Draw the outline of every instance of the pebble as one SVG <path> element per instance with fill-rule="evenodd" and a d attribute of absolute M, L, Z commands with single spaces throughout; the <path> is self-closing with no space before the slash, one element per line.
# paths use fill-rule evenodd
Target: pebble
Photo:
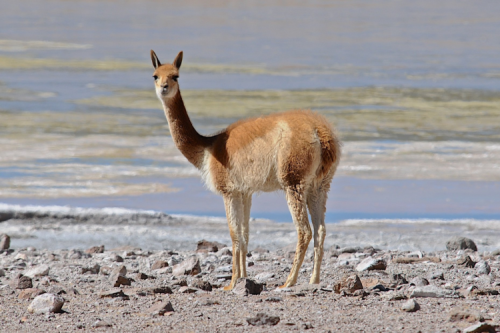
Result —
<path fill-rule="evenodd" d="M 385 270 L 387 266 L 387 263 L 382 259 L 377 259 L 370 257 L 368 257 L 359 263 L 356 267 L 357 272 L 376 270 Z"/>
<path fill-rule="evenodd" d="M 257 312 L 256 317 L 251 318 L 247 318 L 246 320 L 250 325 L 255 326 L 262 326 L 267 325 L 272 326 L 277 325 L 280 321 L 280 317 L 276 316 L 270 316 L 264 313 L 258 313 Z"/>
<path fill-rule="evenodd" d="M 102 245 L 100 246 L 94 246 L 86 250 L 85 249 L 85 253 L 90 254 L 104 253 L 105 247 L 106 246 Z"/>
<path fill-rule="evenodd" d="M 411 293 L 410 298 L 421 297 L 441 298 L 452 297 L 459 297 L 458 293 L 452 290 L 447 289 L 443 289 L 439 287 L 433 285 L 429 285 L 427 286 L 423 286 L 415 287 Z"/>
<path fill-rule="evenodd" d="M 56 313 L 60 312 L 65 301 L 61 296 L 49 293 L 45 293 L 36 297 L 28 307 L 28 311 L 35 314 L 50 313 Z"/>
<path fill-rule="evenodd" d="M 241 296 L 246 296 L 250 294 L 253 295 L 259 295 L 263 290 L 264 285 L 254 280 L 247 278 L 239 278 L 235 286 L 232 291 L 235 294 Z"/>
<path fill-rule="evenodd" d="M 170 301 L 162 301 L 155 304 L 154 304 L 149 308 L 148 312 L 153 314 L 160 315 L 164 316 L 163 315 L 168 312 L 174 312 L 174 309 Z"/>
<path fill-rule="evenodd" d="M 198 258 L 194 256 L 188 258 L 184 261 L 179 264 L 175 265 L 173 268 L 172 273 L 174 276 L 189 275 L 193 275 L 193 276 L 198 274 L 202 271 L 201 270 L 200 262 Z"/>
<path fill-rule="evenodd" d="M 361 281 L 358 276 L 359 275 L 353 275 L 351 276 L 345 276 L 339 283 L 335 284 L 334 289 L 335 293 L 339 294 L 343 291 L 347 292 L 349 294 L 353 293 L 357 290 L 362 290 L 363 286 Z"/>
<path fill-rule="evenodd" d="M 491 270 L 490 266 L 487 261 L 479 261 L 474 265 L 477 274 L 482 274 L 486 275 L 490 274 Z"/>
<path fill-rule="evenodd" d="M 479 312 L 467 309 L 453 309 L 449 314 L 449 318 L 450 322 L 465 321 L 472 323 L 477 322 L 483 322 L 484 318 Z"/>
<path fill-rule="evenodd" d="M 419 286 L 425 286 L 429 285 L 429 281 L 427 279 L 420 277 L 416 277 L 412 279 L 409 282 L 410 285 Z"/>
<path fill-rule="evenodd" d="M 31 288 L 33 287 L 32 280 L 30 277 L 22 275 L 23 274 L 18 274 L 16 278 L 14 278 L 13 283 L 12 282 L 14 288 L 17 289 L 26 289 Z"/>
<path fill-rule="evenodd" d="M 28 288 L 21 291 L 18 296 L 19 299 L 32 299 L 42 294 L 46 293 L 45 291 L 40 289 L 34 288 Z"/>
<path fill-rule="evenodd" d="M 419 310 L 420 309 L 420 305 L 413 299 L 410 299 L 401 306 L 401 310 L 407 312 L 415 312 Z"/>
<path fill-rule="evenodd" d="M 151 265 L 151 270 L 155 270 L 167 267 L 169 266 L 168 263 L 162 260 L 156 260 L 152 266 Z"/>

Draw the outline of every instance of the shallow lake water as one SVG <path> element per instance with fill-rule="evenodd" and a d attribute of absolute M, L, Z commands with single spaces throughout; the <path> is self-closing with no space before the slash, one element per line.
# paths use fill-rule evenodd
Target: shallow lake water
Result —
<path fill-rule="evenodd" d="M 189 1 L 167 4 L 160 1 L 125 2 L 103 1 L 27 1 L 19 2 L 2 1 L 0 15 L 0 203 L 29 205 L 66 205 L 78 207 L 119 207 L 160 210 L 168 213 L 224 216 L 222 199 L 206 191 L 196 170 L 182 157 L 173 144 L 161 106 L 154 94 L 149 49 L 154 49 L 162 62 L 172 61 L 179 50 L 185 51 L 179 80 L 185 103 L 196 127 L 203 135 L 215 132 L 239 119 L 299 108 L 310 109 L 326 116 L 336 127 L 344 142 L 344 153 L 328 202 L 327 222 L 338 222 L 346 219 L 455 218 L 500 219 L 500 39 L 500 3 L 488 1 L 427 1 L 411 2 L 389 1 L 328 1 L 288 2 L 272 1 L 244 3 Z M 291 221 L 282 193 L 258 195 L 254 201 L 252 216 L 286 222 Z"/>

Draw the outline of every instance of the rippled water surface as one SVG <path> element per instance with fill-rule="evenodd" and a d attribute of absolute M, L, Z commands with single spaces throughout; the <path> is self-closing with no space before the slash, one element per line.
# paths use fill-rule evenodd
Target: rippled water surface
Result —
<path fill-rule="evenodd" d="M 19 204 L 52 204 L 92 207 L 116 206 L 162 210 L 167 212 L 224 215 L 221 199 L 205 191 L 196 170 L 182 157 L 173 144 L 161 106 L 154 95 L 149 50 L 154 49 L 163 62 L 172 61 L 179 50 L 185 51 L 179 80 L 185 103 L 196 127 L 204 134 L 212 133 L 243 117 L 254 117 L 290 109 L 311 109 L 326 116 L 337 128 L 344 142 L 344 155 L 328 201 L 329 222 L 345 218 L 449 217 L 500 218 L 500 111 L 500 3 L 488 1 L 401 2 L 397 1 L 337 1 L 224 3 L 144 1 L 140 2 L 88 1 L 27 1 L 17 2 L 1 1 L 0 29 L 0 202 Z M 290 221 L 284 200 L 279 194 L 256 197 L 254 215 Z M 200 204 L 192 205 L 195 196 Z"/>

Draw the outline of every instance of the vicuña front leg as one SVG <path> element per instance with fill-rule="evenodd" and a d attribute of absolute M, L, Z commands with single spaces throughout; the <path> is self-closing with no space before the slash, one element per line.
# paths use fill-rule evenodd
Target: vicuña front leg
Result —
<path fill-rule="evenodd" d="M 242 265 L 245 265 L 246 253 L 246 244 L 245 239 L 243 236 L 244 210 L 243 197 L 241 193 L 236 193 L 234 194 L 229 194 L 224 196 L 224 200 L 227 220 L 232 241 L 232 278 L 229 286 L 224 287 L 224 290 L 232 290 L 236 284 L 238 278 L 242 277 L 246 272 L 242 270 Z"/>
<path fill-rule="evenodd" d="M 306 205 L 303 190 L 299 190 L 295 187 L 286 189 L 286 197 L 293 220 L 297 230 L 298 238 L 297 246 L 292 268 L 285 283 L 281 288 L 288 287 L 295 285 L 296 283 L 299 271 L 302 264 L 310 241 L 312 237 L 312 233 L 309 224 Z"/>

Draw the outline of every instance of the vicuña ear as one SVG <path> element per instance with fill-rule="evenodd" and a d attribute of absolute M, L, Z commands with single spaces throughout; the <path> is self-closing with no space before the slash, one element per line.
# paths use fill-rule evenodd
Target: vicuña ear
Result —
<path fill-rule="evenodd" d="M 180 51 L 173 62 L 173 65 L 178 69 L 180 69 L 183 57 L 183 51 Z"/>
<path fill-rule="evenodd" d="M 153 65 L 155 69 L 159 67 L 160 65 L 161 67 L 161 64 L 156 54 L 152 49 L 151 51 L 151 57 Z"/>

